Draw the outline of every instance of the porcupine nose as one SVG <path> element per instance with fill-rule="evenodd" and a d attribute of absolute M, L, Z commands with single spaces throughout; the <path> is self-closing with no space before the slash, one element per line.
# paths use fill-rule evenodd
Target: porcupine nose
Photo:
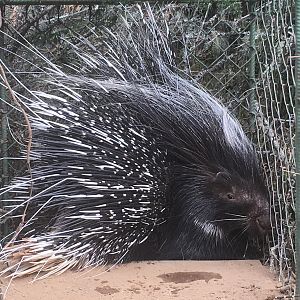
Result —
<path fill-rule="evenodd" d="M 259 229 L 261 231 L 264 233 L 270 232 L 271 230 L 271 222 L 270 217 L 267 213 L 266 215 L 262 215 L 256 218 L 256 222 Z"/>

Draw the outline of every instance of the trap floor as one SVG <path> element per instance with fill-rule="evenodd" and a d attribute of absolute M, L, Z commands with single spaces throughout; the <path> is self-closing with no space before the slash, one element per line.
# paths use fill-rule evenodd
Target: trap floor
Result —
<path fill-rule="evenodd" d="M 276 288 L 278 284 L 275 275 L 270 272 L 268 268 L 262 266 L 259 261 L 163 261 L 159 262 L 147 262 L 133 263 L 117 266 L 106 272 L 101 267 L 85 272 L 78 272 L 68 271 L 61 275 L 30 283 L 34 276 L 12 280 L 5 299 L 10 300 L 72 300 L 141 299 L 184 299 L 188 300 L 197 299 L 217 299 L 270 300 L 279 294 Z M 2 290 L 3 292 L 8 281 L 2 278 Z"/>

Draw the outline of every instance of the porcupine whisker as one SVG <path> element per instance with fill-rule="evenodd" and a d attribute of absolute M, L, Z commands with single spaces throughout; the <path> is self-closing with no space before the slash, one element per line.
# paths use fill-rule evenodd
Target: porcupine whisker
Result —
<path fill-rule="evenodd" d="M 248 217 L 244 215 L 235 214 L 229 213 L 225 213 L 228 215 L 240 217 L 244 218 L 248 218 Z"/>
<path fill-rule="evenodd" d="M 245 227 L 233 237 L 232 238 L 231 240 L 234 241 L 238 240 L 239 238 L 243 236 L 243 234 L 245 234 L 249 228 L 249 224 L 245 224 Z"/>
<path fill-rule="evenodd" d="M 225 219 L 219 219 L 211 221 L 210 222 L 214 223 L 215 222 L 230 221 L 240 221 L 238 222 L 243 221 L 247 220 L 245 219 L 247 218 L 233 218 L 229 219 L 223 218 Z"/>

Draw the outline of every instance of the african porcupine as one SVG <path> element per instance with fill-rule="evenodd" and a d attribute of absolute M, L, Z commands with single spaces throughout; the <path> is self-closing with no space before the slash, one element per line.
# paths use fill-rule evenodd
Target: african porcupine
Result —
<path fill-rule="evenodd" d="M 1 257 L 10 257 L 19 252 L 23 255 L 20 263 L 11 267 L 17 276 L 37 270 L 46 271 L 50 274 L 74 267 L 82 268 L 86 266 L 137 259 L 206 259 L 239 258 L 245 253 L 249 237 L 265 231 L 269 225 L 269 205 L 255 150 L 238 123 L 221 104 L 206 92 L 177 74 L 172 52 L 168 44 L 168 31 L 157 26 L 150 8 L 146 7 L 143 27 L 138 24 L 139 30 L 134 30 L 126 22 L 127 32 L 116 36 L 108 31 L 107 48 L 111 51 L 106 55 L 101 55 L 87 40 L 83 41 L 90 51 L 84 52 L 80 47 L 72 46 L 82 61 L 82 65 L 72 66 L 72 74 L 64 72 L 54 64 L 49 65 L 53 71 L 49 75 L 47 92 L 30 91 L 31 99 L 18 98 L 29 108 L 34 145 L 30 155 L 34 163 L 30 176 L 18 179 L 5 191 L 17 193 L 12 207 L 6 206 L 12 217 L 27 216 L 14 246 L 5 247 Z"/>

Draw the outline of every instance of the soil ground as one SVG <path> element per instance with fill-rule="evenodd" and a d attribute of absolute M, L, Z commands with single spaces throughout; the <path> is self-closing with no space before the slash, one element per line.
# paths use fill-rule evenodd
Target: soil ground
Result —
<path fill-rule="evenodd" d="M 97 268 L 83 272 L 68 271 L 63 274 L 32 282 L 35 276 L 30 276 L 13 280 L 10 285 L 5 298 L 7 300 L 100 300 L 112 299 L 116 300 L 137 299 L 147 300 L 157 299 L 161 300 L 168 299 L 180 299 L 191 300 L 208 299 L 269 300 L 273 299 L 279 294 L 276 288 L 277 283 L 275 275 L 271 273 L 267 267 L 263 267 L 259 261 L 163 261 L 159 262 L 143 262 L 126 264 L 117 266 L 105 272 L 104 268 Z M 2 279 L 2 292 L 9 281 L 7 279 Z"/>

